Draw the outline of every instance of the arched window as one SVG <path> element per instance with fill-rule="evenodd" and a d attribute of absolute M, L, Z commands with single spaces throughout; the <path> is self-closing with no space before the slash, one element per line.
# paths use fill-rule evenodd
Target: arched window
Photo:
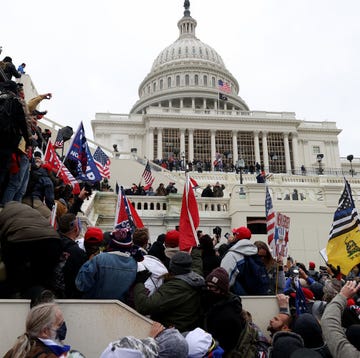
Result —
<path fill-rule="evenodd" d="M 200 84 L 199 83 L 199 76 L 196 74 L 194 77 L 195 86 L 196 85 Z"/>
<path fill-rule="evenodd" d="M 205 76 L 204 74 L 203 79 L 204 86 L 207 86 L 208 84 L 208 78 L 206 74 Z"/>
<path fill-rule="evenodd" d="M 156 82 L 154 82 L 153 85 L 153 92 L 157 91 L 156 90 Z"/>
<path fill-rule="evenodd" d="M 178 74 L 176 77 L 176 86 L 180 86 L 180 77 Z"/>
<path fill-rule="evenodd" d="M 215 77 L 212 77 L 212 87 L 215 87 L 216 85 Z"/>
<path fill-rule="evenodd" d="M 171 88 L 171 77 L 168 77 L 167 82 L 168 89 L 169 88 Z"/>
<path fill-rule="evenodd" d="M 190 79 L 189 81 L 189 76 L 187 73 L 185 76 L 185 85 L 188 86 L 189 86 L 189 85 Z"/>
<path fill-rule="evenodd" d="M 163 88 L 163 79 L 161 79 L 160 82 L 160 90 L 164 89 Z"/>

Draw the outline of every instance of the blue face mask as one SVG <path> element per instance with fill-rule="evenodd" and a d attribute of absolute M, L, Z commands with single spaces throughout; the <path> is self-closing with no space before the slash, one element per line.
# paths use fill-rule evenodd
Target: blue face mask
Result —
<path fill-rule="evenodd" d="M 65 321 L 64 321 L 62 325 L 56 330 L 56 339 L 60 340 L 61 341 L 65 340 L 67 331 L 67 329 Z"/>

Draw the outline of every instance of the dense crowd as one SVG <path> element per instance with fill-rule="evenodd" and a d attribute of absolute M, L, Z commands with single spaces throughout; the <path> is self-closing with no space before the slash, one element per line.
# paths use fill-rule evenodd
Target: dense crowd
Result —
<path fill-rule="evenodd" d="M 1 259 L 6 269 L 0 282 L 0 298 L 31 298 L 32 307 L 26 319 L 25 331 L 5 356 L 9 358 L 82 357 L 81 353 L 74 351 L 66 344 L 66 319 L 55 302 L 56 298 L 75 299 L 114 299 L 122 301 L 143 315 L 149 316 L 154 322 L 148 338 L 123 337 L 105 347 L 101 357 L 282 357 L 360 357 L 359 285 L 355 282 L 360 272 L 357 267 L 346 277 L 341 274 L 339 268 L 324 266 L 318 272 L 314 263 L 302 264 L 289 257 L 274 256 L 268 245 L 261 241 L 252 242 L 252 232 L 246 227 L 235 228 L 223 238 L 220 227 L 213 228 L 213 236 L 197 231 L 197 244 L 188 251 L 180 251 L 180 232 L 175 229 L 163 233 L 151 244 L 148 228 L 134 228 L 122 222 L 112 231 L 103 232 L 99 227 L 82 228 L 78 215 L 84 200 L 91 194 L 91 188 L 83 186 L 79 194 L 74 195 L 71 186 L 63 184 L 43 159 L 46 144 L 51 134 L 38 128 L 37 122 L 45 113 L 36 109 L 40 101 L 52 98 L 49 92 L 25 102 L 22 86 L 12 81 L 12 76 L 19 78 L 24 71 L 25 63 L 18 71 L 8 57 L 0 61 L 0 105 L 12 103 L 7 112 L 14 123 L 1 126 L 2 139 L 0 143 L 0 195 L 3 208 L 0 213 L 0 227 Z M 269 339 L 253 320 L 251 313 L 243 309 L 241 297 L 249 295 L 276 295 L 280 312 L 270 320 L 268 327 Z M 223 197 L 224 186 L 217 182 L 212 188 L 210 184 L 203 190 L 204 197 Z M 172 182 L 166 187 L 161 183 L 153 195 L 167 195 L 178 192 Z M 54 225 L 50 224 L 51 211 L 56 202 L 57 208 Z M 253 170 L 265 179 L 266 175 L 261 169 L 254 166 Z M 130 191 L 136 196 L 140 188 L 134 184 Z M 103 190 L 112 190 L 107 183 L 103 184 Z"/>

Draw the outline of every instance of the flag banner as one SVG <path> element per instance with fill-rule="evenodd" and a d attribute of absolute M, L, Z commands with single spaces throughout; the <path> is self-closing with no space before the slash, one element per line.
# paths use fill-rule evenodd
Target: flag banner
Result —
<path fill-rule="evenodd" d="M 51 165 L 51 170 L 55 172 L 57 177 L 58 177 L 66 184 L 70 184 L 73 188 L 73 194 L 80 194 L 80 187 L 78 182 L 62 162 L 59 158 L 55 150 L 55 149 L 50 140 L 49 139 L 46 149 L 44 157 L 44 163 Z"/>
<path fill-rule="evenodd" d="M 152 176 L 151 169 L 149 161 L 147 161 L 147 163 L 145 167 L 144 171 L 142 175 L 142 179 L 143 178 L 145 183 L 144 190 L 148 190 L 152 185 L 154 181 L 154 177 Z"/>
<path fill-rule="evenodd" d="M 79 180 L 91 182 L 101 181 L 102 177 L 99 171 L 91 154 L 85 135 L 84 127 L 82 121 L 73 139 L 66 156 L 66 159 L 72 160 L 77 163 L 77 174 L 76 178 Z"/>
<path fill-rule="evenodd" d="M 63 148 L 64 146 L 64 141 L 62 131 L 59 129 L 57 133 L 57 136 L 54 143 L 54 147 L 57 148 Z"/>
<path fill-rule="evenodd" d="M 266 225 L 267 229 L 268 243 L 272 250 L 273 250 L 273 255 L 275 252 L 275 230 L 276 218 L 276 214 L 273 208 L 272 199 L 267 185 L 266 188 L 265 208 L 266 218 Z"/>
<path fill-rule="evenodd" d="M 182 200 L 182 204 L 179 225 L 179 246 L 180 250 L 188 250 L 192 247 L 198 245 L 197 235 L 196 231 L 199 225 L 199 215 L 197 202 L 194 193 L 193 187 L 190 180 L 188 173 L 186 173 L 186 177 L 183 195 Z"/>
<path fill-rule="evenodd" d="M 102 178 L 110 178 L 110 165 L 111 163 L 109 158 L 102 149 L 98 146 L 94 153 L 93 158 L 97 168 Z"/>
<path fill-rule="evenodd" d="M 296 315 L 298 316 L 304 313 L 308 313 L 309 311 L 306 304 L 306 299 L 301 285 L 298 277 L 295 277 L 294 279 L 295 291 L 295 299 Z"/>
<path fill-rule="evenodd" d="M 334 214 L 334 217 L 326 249 L 326 253 L 328 258 L 328 263 L 337 269 L 338 265 L 342 274 L 347 275 L 355 265 L 360 264 L 360 235 L 359 226 L 360 222 L 357 210 L 352 197 L 350 185 L 344 177 L 345 182 L 345 186 L 339 201 L 338 207 Z"/>
<path fill-rule="evenodd" d="M 192 186 L 195 191 L 198 187 L 199 189 L 199 186 L 195 179 L 194 179 L 190 177 L 190 179 L 189 177 Z"/>
<path fill-rule="evenodd" d="M 133 232 L 136 228 L 140 228 L 145 227 L 135 208 L 125 194 L 124 189 L 121 185 L 118 194 L 118 198 L 116 208 L 114 227 L 115 229 L 120 228 L 129 228 Z"/>
<path fill-rule="evenodd" d="M 225 95 L 221 93 L 219 93 L 219 100 L 228 101 L 228 97 Z"/>
<path fill-rule="evenodd" d="M 281 213 L 277 213 L 276 218 L 274 241 L 275 241 L 275 256 L 278 257 L 278 256 L 287 257 L 288 251 L 289 230 L 290 224 L 290 217 L 287 216 Z"/>
<path fill-rule="evenodd" d="M 218 83 L 218 87 L 221 92 L 224 92 L 229 94 L 230 92 L 231 94 L 231 88 L 229 84 L 221 80 L 219 80 Z"/>

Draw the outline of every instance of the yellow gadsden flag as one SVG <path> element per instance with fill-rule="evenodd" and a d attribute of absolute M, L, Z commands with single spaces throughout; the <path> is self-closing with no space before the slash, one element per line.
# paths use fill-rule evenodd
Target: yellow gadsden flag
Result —
<path fill-rule="evenodd" d="M 360 222 L 357 211 L 354 204 L 349 183 L 345 179 L 345 188 L 340 198 L 338 207 L 335 212 L 332 227 L 329 236 L 329 240 L 326 249 L 328 259 L 328 263 L 335 267 L 340 266 L 341 273 L 347 275 L 355 265 L 360 264 L 360 235 L 359 226 Z"/>

